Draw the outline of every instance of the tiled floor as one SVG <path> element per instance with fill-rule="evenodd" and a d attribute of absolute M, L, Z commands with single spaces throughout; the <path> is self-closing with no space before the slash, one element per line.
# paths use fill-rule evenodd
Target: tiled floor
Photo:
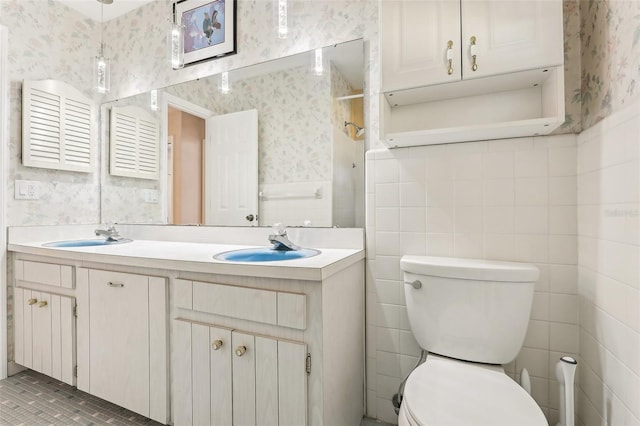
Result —
<path fill-rule="evenodd" d="M 156 426 L 161 424 L 88 394 L 52 378 L 30 370 L 23 372 L 0 381 L 0 425 L 4 426 L 35 425 L 54 425 L 58 426 L 85 425 L 143 425 Z M 388 426 L 390 425 L 368 418 L 364 418 L 360 426 Z"/>
<path fill-rule="evenodd" d="M 68 385 L 49 377 L 27 369 L 23 372 L 0 381 L 0 425 L 7 426 L 30 425 L 58 425 L 62 426 L 81 425 L 159 425 L 159 423 L 88 394 Z"/>

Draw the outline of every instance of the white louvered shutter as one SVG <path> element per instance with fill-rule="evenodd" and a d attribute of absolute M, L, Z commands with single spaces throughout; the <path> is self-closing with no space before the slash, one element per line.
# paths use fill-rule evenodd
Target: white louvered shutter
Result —
<path fill-rule="evenodd" d="M 159 179 L 159 120 L 141 107 L 131 106 L 125 107 L 112 107 L 111 112 L 110 143 L 110 175 L 148 179 Z"/>
<path fill-rule="evenodd" d="M 25 166 L 81 172 L 93 172 L 94 145 L 92 141 L 95 134 L 93 100 L 65 82 L 53 80 L 32 81 L 24 80 L 23 85 L 23 126 L 22 161 Z"/>

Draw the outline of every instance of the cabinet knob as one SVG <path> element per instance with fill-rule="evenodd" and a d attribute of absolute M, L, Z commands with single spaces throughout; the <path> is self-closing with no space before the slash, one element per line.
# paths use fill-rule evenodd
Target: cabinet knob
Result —
<path fill-rule="evenodd" d="M 46 302 L 48 301 L 41 301 L 38 303 L 38 307 L 43 308 L 41 307 L 46 307 L 48 303 Z"/>
<path fill-rule="evenodd" d="M 27 303 L 29 304 L 27 305 L 33 305 L 37 303 L 37 299 L 33 298 L 29 298 L 31 299 L 28 299 Z"/>
<path fill-rule="evenodd" d="M 238 346 L 235 350 L 235 355 L 239 357 L 244 355 L 245 354 L 247 349 L 246 348 L 245 346 Z"/>
<path fill-rule="evenodd" d="M 449 40 L 447 44 L 446 59 L 447 57 L 448 65 L 448 70 L 447 68 L 448 75 L 452 75 L 453 73 L 452 61 L 453 59 L 453 49 L 452 51 L 453 45 L 453 41 Z"/>
<path fill-rule="evenodd" d="M 212 344 L 212 349 L 215 350 L 219 350 L 223 345 L 223 341 L 221 340 L 215 340 Z"/>
<path fill-rule="evenodd" d="M 471 44 L 470 48 L 470 52 L 472 59 L 472 63 L 471 70 L 475 72 L 478 68 L 477 62 L 476 43 L 477 40 L 475 36 L 472 36 L 470 40 Z"/>

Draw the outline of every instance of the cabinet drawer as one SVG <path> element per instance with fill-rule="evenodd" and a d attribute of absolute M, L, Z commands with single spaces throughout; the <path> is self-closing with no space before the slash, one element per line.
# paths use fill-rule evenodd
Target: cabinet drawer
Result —
<path fill-rule="evenodd" d="M 73 288 L 72 266 L 47 263 L 30 261 L 16 260 L 14 265 L 15 267 L 15 275 L 16 281 L 22 281 L 59 287 L 68 288 Z"/>
<path fill-rule="evenodd" d="M 302 294 L 259 289 L 221 284 L 176 280 L 176 305 L 182 308 L 253 321 L 298 329 L 306 329 L 306 295 Z"/>

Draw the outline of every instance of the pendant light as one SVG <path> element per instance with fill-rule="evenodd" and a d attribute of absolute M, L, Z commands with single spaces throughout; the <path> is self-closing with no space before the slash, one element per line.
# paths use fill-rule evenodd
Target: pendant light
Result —
<path fill-rule="evenodd" d="M 324 71 L 323 56 L 323 50 L 322 48 L 318 48 L 314 50 L 313 57 L 313 73 L 317 76 L 322 76 Z"/>
<path fill-rule="evenodd" d="M 181 23 L 177 23 L 177 17 L 174 4 L 173 16 L 167 38 L 169 61 L 171 66 L 174 70 L 183 68 L 185 64 L 184 63 L 184 28 Z"/>
<path fill-rule="evenodd" d="M 277 8 L 276 12 L 277 18 L 278 38 L 282 39 L 286 39 L 288 34 L 288 18 L 289 0 L 277 0 Z"/>
<path fill-rule="evenodd" d="M 99 93 L 107 93 L 110 89 L 110 60 L 104 56 L 104 41 L 103 36 L 104 28 L 104 4 L 111 4 L 114 0 L 97 0 L 101 5 L 101 19 L 100 23 L 101 27 L 101 39 L 99 55 L 95 57 L 93 62 L 94 84 L 95 90 Z"/>

